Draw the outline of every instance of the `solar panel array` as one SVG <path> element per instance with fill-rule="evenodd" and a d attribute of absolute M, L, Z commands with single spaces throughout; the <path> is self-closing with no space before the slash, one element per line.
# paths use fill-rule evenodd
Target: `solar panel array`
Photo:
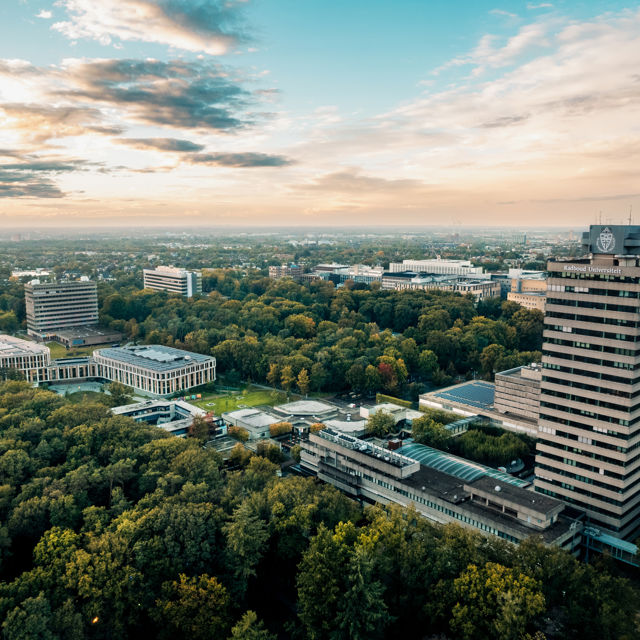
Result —
<path fill-rule="evenodd" d="M 477 381 L 472 381 L 462 385 L 436 393 L 435 397 L 476 407 L 482 409 L 487 409 L 492 407 L 494 403 L 494 394 L 495 388 L 493 384 L 487 382 Z"/>

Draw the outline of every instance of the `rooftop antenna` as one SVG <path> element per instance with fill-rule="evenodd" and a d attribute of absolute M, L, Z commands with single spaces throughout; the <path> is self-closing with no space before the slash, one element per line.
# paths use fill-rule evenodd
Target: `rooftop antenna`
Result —
<path fill-rule="evenodd" d="M 632 222 L 632 205 L 633 207 L 632 203 L 630 206 L 628 222 L 629 226 L 631 226 Z"/>
<path fill-rule="evenodd" d="M 597 223 L 602 224 L 602 212 L 600 209 L 599 216 L 599 222 Z"/>

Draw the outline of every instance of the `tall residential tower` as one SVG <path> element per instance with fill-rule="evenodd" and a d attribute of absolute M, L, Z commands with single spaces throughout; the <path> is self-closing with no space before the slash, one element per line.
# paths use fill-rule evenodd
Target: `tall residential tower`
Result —
<path fill-rule="evenodd" d="M 568 262 L 552 261 L 547 265 L 549 272 L 543 348 L 539 430 L 536 458 L 536 489 L 585 511 L 593 524 L 608 530 L 618 537 L 633 539 L 640 531 L 640 226 L 593 225 L 583 236 L 583 246 L 589 257 Z"/>

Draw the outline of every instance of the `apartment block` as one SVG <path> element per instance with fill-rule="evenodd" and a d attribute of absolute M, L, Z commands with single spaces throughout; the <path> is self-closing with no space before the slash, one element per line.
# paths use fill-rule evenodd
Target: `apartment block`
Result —
<path fill-rule="evenodd" d="M 202 274 L 198 271 L 189 271 L 171 266 L 160 266 L 155 269 L 143 269 L 144 284 L 144 288 L 146 288 L 173 293 L 177 293 L 185 297 L 193 297 L 194 295 L 202 293 Z"/>
<path fill-rule="evenodd" d="M 66 281 L 50 283 L 40 283 L 37 279 L 25 285 L 25 294 L 26 312 L 28 333 L 41 339 L 53 338 L 57 330 L 75 327 L 96 325 L 98 321 L 98 304 L 96 283 L 84 278 L 77 281 Z"/>
<path fill-rule="evenodd" d="M 545 320 L 535 486 L 538 491 L 557 498 L 586 512 L 593 526 L 604 528 L 619 538 L 634 539 L 640 530 L 640 226 L 614 226 L 594 225 L 583 236 L 583 247 L 589 256 L 580 260 L 550 262 Z"/>

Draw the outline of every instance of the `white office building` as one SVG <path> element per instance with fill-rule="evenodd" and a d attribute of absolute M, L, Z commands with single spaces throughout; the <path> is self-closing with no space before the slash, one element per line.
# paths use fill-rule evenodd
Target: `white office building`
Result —
<path fill-rule="evenodd" d="M 171 266 L 160 266 L 154 269 L 143 269 L 144 283 L 144 288 L 146 288 L 173 293 L 177 293 L 186 297 L 191 297 L 202 292 L 202 274 L 198 271 L 189 271 Z"/>
<path fill-rule="evenodd" d="M 466 260 L 444 260 L 440 258 L 435 259 L 419 260 L 404 260 L 400 263 L 391 262 L 389 265 L 389 272 L 393 273 L 408 272 L 449 275 L 476 276 L 483 274 L 483 267 L 474 267 L 470 261 Z"/>
<path fill-rule="evenodd" d="M 216 361 L 214 357 L 159 345 L 133 346 L 99 349 L 94 352 L 92 357 L 95 377 L 116 381 L 154 395 L 167 395 L 215 381 Z"/>

